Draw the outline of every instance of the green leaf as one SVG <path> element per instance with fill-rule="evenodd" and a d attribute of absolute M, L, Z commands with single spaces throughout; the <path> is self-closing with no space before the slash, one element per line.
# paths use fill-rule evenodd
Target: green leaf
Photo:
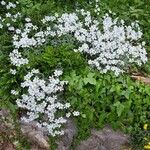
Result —
<path fill-rule="evenodd" d="M 95 74 L 93 73 L 89 73 L 87 76 L 87 78 L 84 78 L 84 83 L 86 84 L 90 83 L 88 84 L 96 85 L 96 79 L 94 77 Z"/>
<path fill-rule="evenodd" d="M 117 102 L 113 105 L 116 106 L 117 114 L 119 118 L 124 110 L 125 106 L 118 101 L 119 102 Z"/>

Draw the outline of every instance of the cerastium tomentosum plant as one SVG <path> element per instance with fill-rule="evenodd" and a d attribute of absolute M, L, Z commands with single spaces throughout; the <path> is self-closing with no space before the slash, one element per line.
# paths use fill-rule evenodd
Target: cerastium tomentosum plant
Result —
<path fill-rule="evenodd" d="M 27 58 L 22 58 L 19 49 L 22 48 L 26 48 L 35 47 L 44 44 L 49 37 L 60 37 L 67 34 L 72 34 L 78 43 L 77 47 L 75 51 L 83 52 L 90 56 L 88 62 L 91 66 L 95 66 L 101 73 L 105 73 L 110 70 L 114 72 L 117 76 L 120 73 L 125 71 L 130 64 L 134 63 L 140 66 L 147 61 L 147 54 L 145 48 L 144 49 L 145 42 L 139 42 L 142 37 L 142 33 L 139 26 L 137 22 L 134 22 L 130 25 L 125 25 L 124 20 L 119 20 L 118 18 L 112 19 L 108 13 L 103 18 L 103 22 L 98 22 L 98 20 L 92 18 L 91 13 L 82 9 L 81 10 L 77 10 L 73 13 L 65 13 L 60 16 L 56 13 L 55 15 L 50 16 L 46 16 L 41 20 L 44 27 L 46 24 L 46 29 L 41 30 L 35 25 L 33 25 L 30 18 L 25 18 L 24 28 L 20 29 L 16 29 L 9 24 L 8 30 L 14 31 L 13 38 L 13 44 L 15 48 L 10 55 L 10 59 L 12 64 L 16 66 L 19 66 L 23 64 L 27 64 L 28 62 Z M 9 18 L 14 15 L 7 13 L 6 17 Z M 104 29 L 100 30 L 101 23 L 103 28 Z M 28 36 L 32 33 L 33 36 Z M 81 15 L 83 19 L 80 19 Z"/>
<path fill-rule="evenodd" d="M 71 107 L 70 103 L 66 103 L 62 101 L 58 95 L 59 94 L 63 91 L 63 88 L 64 84 L 67 84 L 67 81 L 60 81 L 58 77 L 64 73 L 60 70 L 55 70 L 54 74 L 47 79 L 43 79 L 38 76 L 40 76 L 40 72 L 36 69 L 31 69 L 33 70 L 26 75 L 25 74 L 24 80 L 21 84 L 22 89 L 27 90 L 21 96 L 21 98 L 18 98 L 16 102 L 17 102 L 18 107 L 25 109 L 27 111 L 26 115 L 22 117 L 22 121 L 29 123 L 34 121 L 37 120 L 37 127 L 47 129 L 50 135 L 55 136 L 64 134 L 64 130 L 60 130 L 62 124 L 66 123 L 67 119 L 68 118 L 72 115 L 77 117 L 80 113 L 77 111 L 70 112 L 68 109 Z M 15 94 L 19 94 L 13 90 L 11 94 L 17 95 Z"/>
<path fill-rule="evenodd" d="M 119 20 L 118 18 L 112 19 L 108 13 L 103 18 L 103 23 L 98 22 L 98 20 L 92 18 L 91 13 L 82 9 L 81 10 L 77 10 L 73 13 L 65 13 L 60 16 L 56 13 L 55 15 L 50 16 L 46 16 L 41 20 L 44 26 L 46 25 L 46 29 L 42 31 L 35 25 L 33 25 L 30 18 L 25 18 L 24 28 L 18 30 L 8 23 L 5 25 L 8 26 L 8 30 L 13 31 L 13 44 L 15 48 L 11 53 L 10 56 L 11 63 L 16 66 L 19 66 L 23 64 L 28 64 L 28 58 L 22 58 L 19 49 L 22 48 L 26 48 L 35 47 L 44 44 L 49 37 L 60 37 L 67 34 L 73 34 L 78 43 L 77 48 L 74 50 L 88 54 L 90 57 L 88 61 L 89 64 L 96 67 L 101 73 L 105 73 L 110 70 L 114 72 L 117 76 L 120 73 L 125 71 L 126 67 L 133 63 L 134 63 L 140 66 L 147 61 L 147 54 L 145 48 L 144 49 L 145 42 L 139 42 L 142 37 L 142 33 L 139 26 L 137 22 L 134 22 L 130 25 L 125 25 L 124 20 Z M 6 18 L 11 18 L 13 19 L 18 17 L 22 17 L 20 13 L 13 15 L 8 12 L 6 15 Z M 16 6 L 15 4 L 9 3 L 9 7 L 13 6 L 14 9 Z M 1 4 L 7 7 L 6 3 L 2 0 Z M 101 23 L 102 25 L 103 29 L 101 31 L 99 28 Z M 1 16 L 1 21 L 4 22 L 6 21 Z M 1 27 L 5 26 L 1 22 Z M 81 15 L 83 19 L 79 19 Z M 28 36 L 32 33 L 33 36 Z M 98 9 L 96 6 L 96 10 Z"/>
<path fill-rule="evenodd" d="M 102 73 L 106 73 L 109 71 L 113 71 L 115 74 L 117 76 L 126 70 L 128 66 L 134 63 L 140 66 L 147 61 L 147 54 L 145 48 L 144 49 L 145 42 L 140 42 L 142 37 L 142 32 L 137 22 L 134 22 L 129 25 L 125 25 L 124 20 L 114 19 L 108 14 L 103 17 L 102 22 L 100 22 L 92 16 L 90 12 L 82 9 L 71 13 L 64 13 L 60 15 L 56 13 L 50 16 L 46 16 L 41 20 L 41 24 L 43 24 L 44 28 L 39 27 L 33 24 L 31 19 L 28 17 L 24 18 L 24 24 L 20 27 L 14 26 L 14 24 L 18 19 L 23 17 L 19 12 L 15 14 L 11 13 L 10 9 L 15 9 L 18 2 L 16 4 L 9 2 L 1 1 L 1 5 L 6 8 L 7 12 L 5 17 L 0 17 L 0 29 L 7 28 L 12 35 L 12 43 L 14 48 L 9 56 L 11 64 L 15 67 L 20 67 L 23 65 L 28 64 L 30 60 L 22 56 L 23 51 L 29 48 L 35 48 L 44 44 L 48 44 L 46 39 L 53 38 L 57 38 L 65 36 L 63 35 L 71 34 L 75 38 L 76 42 L 76 47 L 74 50 L 88 55 L 88 61 L 89 65 L 95 67 Z M 27 116 L 22 118 L 24 121 L 29 122 L 35 120 L 39 120 L 38 127 L 46 127 L 51 135 L 55 135 L 64 133 L 62 131 L 54 130 L 62 126 L 61 124 L 65 123 L 66 119 L 62 117 L 56 118 L 55 113 L 59 110 L 66 109 L 70 107 L 70 103 L 62 104 L 58 99 L 57 94 L 63 90 L 63 86 L 66 81 L 59 81 L 59 75 L 55 75 L 61 72 L 56 70 L 53 76 L 51 76 L 46 80 L 42 79 L 38 77 L 39 71 L 34 69 L 25 75 L 24 79 L 25 81 L 21 84 L 21 88 L 25 89 L 28 91 L 22 95 L 20 99 L 17 99 L 18 106 L 27 110 Z M 14 75 L 18 72 L 14 68 L 9 71 Z M 96 3 L 96 8 L 95 12 L 99 15 L 100 11 Z M 17 96 L 17 91 L 13 90 L 12 89 L 11 93 Z M 80 112 L 74 112 L 73 115 L 77 116 Z M 47 119 L 44 120 L 40 115 L 46 116 Z M 66 117 L 70 117 L 70 113 L 67 113 Z M 96 0 L 97 4 L 98 0 Z"/>

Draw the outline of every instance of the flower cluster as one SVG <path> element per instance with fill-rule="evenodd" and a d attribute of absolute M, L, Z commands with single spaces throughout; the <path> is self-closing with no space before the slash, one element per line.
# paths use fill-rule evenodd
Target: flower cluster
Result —
<path fill-rule="evenodd" d="M 12 51 L 9 56 L 12 64 L 15 66 L 18 66 L 19 67 L 24 64 L 28 64 L 28 59 L 26 58 L 22 58 L 22 56 L 20 52 L 19 53 L 17 49 L 16 49 Z M 13 71 L 13 73 L 14 73 L 14 72 Z"/>
<path fill-rule="evenodd" d="M 6 6 L 6 7 L 8 10 L 12 8 L 16 8 L 16 4 L 15 4 L 11 2 L 6 3 L 6 2 L 2 0 L 1 3 L 2 6 Z M 18 3 L 18 2 L 17 1 L 17 3 Z"/>
<path fill-rule="evenodd" d="M 17 23 L 17 19 L 21 18 L 21 13 L 17 12 L 16 14 L 10 13 L 11 9 L 13 9 L 17 7 L 18 2 L 16 0 L 16 3 L 1 1 L 1 3 L 0 4 L 3 6 L 1 7 L 5 7 L 8 11 L 5 16 L 5 18 L 2 18 L 0 15 L 0 29 L 4 29 L 2 28 L 6 27 L 10 33 L 14 34 L 12 37 L 13 39 L 14 44 L 13 42 L 13 44 L 15 48 L 10 54 L 9 56 L 12 64 L 15 66 L 19 66 L 20 68 L 20 66 L 28 63 L 28 59 L 26 58 L 22 58 L 22 56 L 20 52 L 19 53 L 19 48 L 15 45 L 15 40 L 19 37 L 13 33 L 16 32 L 20 31 L 21 33 L 21 30 L 17 29 L 16 30 L 14 26 L 13 25 L 16 21 Z M 15 74 L 13 70 L 13 72 L 11 71 L 12 74 Z M 27 40 L 26 42 L 28 42 Z"/>
<path fill-rule="evenodd" d="M 78 17 L 76 13 L 68 14 L 64 14 L 58 19 L 57 34 L 59 36 L 70 33 L 73 34 L 76 39 L 80 44 L 81 46 L 74 50 L 76 51 L 83 52 L 91 56 L 91 59 L 87 60 L 89 64 L 96 67 L 101 73 L 105 73 L 110 70 L 114 72 L 116 76 L 117 75 L 125 70 L 130 64 L 135 63 L 140 66 L 147 61 L 147 55 L 146 51 L 144 47 L 145 43 L 143 41 L 141 44 L 137 42 L 141 39 L 142 35 L 142 33 L 139 27 L 137 22 L 133 23 L 129 26 L 125 25 L 123 20 L 119 21 L 117 18 L 113 20 L 108 14 L 105 15 L 103 21 L 103 30 L 102 32 L 99 28 L 100 24 L 97 20 L 92 20 L 91 17 L 92 19 L 90 12 L 86 12 L 83 10 L 79 10 L 80 14 L 85 17 L 85 18 L 84 22 L 81 22 Z"/>
<path fill-rule="evenodd" d="M 70 103 L 61 103 L 62 100 L 59 99 L 58 95 L 62 90 L 63 92 L 63 86 L 68 82 L 66 81 L 60 81 L 58 76 L 62 75 L 62 71 L 60 70 L 55 70 L 54 75 L 50 76 L 47 80 L 41 79 L 39 76 L 40 74 L 38 70 L 34 69 L 32 71 L 27 74 L 24 78 L 24 82 L 22 84 L 21 82 L 21 87 L 27 91 L 23 94 L 20 99 L 17 99 L 17 103 L 18 107 L 22 108 L 26 110 L 27 110 L 27 115 L 21 118 L 24 122 L 31 122 L 37 120 L 38 120 L 37 127 L 47 129 L 50 135 L 54 136 L 63 134 L 63 130 L 60 130 L 61 125 L 67 122 L 66 117 L 70 117 L 71 114 L 74 116 L 78 116 L 79 112 L 75 111 L 71 113 L 71 112 L 66 111 L 71 107 Z M 12 93 L 16 95 L 17 94 L 13 89 Z M 64 110 L 68 113 L 65 114 L 63 111 Z M 60 117 L 59 114 L 60 112 L 62 112 Z M 64 114 L 64 117 L 61 116 Z"/>
<path fill-rule="evenodd" d="M 100 8 L 98 4 L 99 2 L 99 0 L 96 0 L 95 11 L 97 14 L 98 16 L 100 13 Z"/>
<path fill-rule="evenodd" d="M 16 29 L 12 26 L 9 25 L 8 30 L 13 31 L 13 44 L 16 50 L 15 50 L 10 54 L 10 58 L 13 65 L 18 66 L 29 63 L 27 59 L 23 59 L 20 52 L 14 54 L 14 52 L 22 48 L 27 48 L 39 46 L 44 44 L 49 37 L 60 37 L 69 34 L 73 35 L 77 42 L 78 42 L 77 47 L 74 51 L 84 52 L 90 56 L 88 61 L 89 65 L 96 67 L 101 73 L 105 73 L 109 71 L 109 70 L 113 71 L 117 75 L 118 75 L 126 70 L 130 64 L 134 63 L 140 66 L 147 61 L 147 55 L 146 51 L 144 47 L 145 43 L 144 42 L 140 43 L 137 41 L 141 41 L 142 33 L 137 22 L 134 22 L 130 25 L 125 25 L 124 20 L 119 20 L 118 18 L 112 19 L 108 13 L 103 18 L 103 22 L 98 22 L 98 20 L 92 18 L 91 13 L 82 9 L 77 11 L 74 13 L 65 13 L 60 16 L 56 13 L 55 15 L 51 16 L 45 16 L 41 21 L 46 28 L 42 31 L 35 25 L 33 25 L 30 18 L 25 18 L 26 22 L 23 29 Z M 100 12 L 98 5 L 98 0 L 96 0 L 96 12 Z M 7 17 L 11 17 L 11 14 L 7 13 Z M 103 30 L 100 30 L 100 27 L 102 23 Z M 82 20 L 80 16 L 82 16 Z"/>

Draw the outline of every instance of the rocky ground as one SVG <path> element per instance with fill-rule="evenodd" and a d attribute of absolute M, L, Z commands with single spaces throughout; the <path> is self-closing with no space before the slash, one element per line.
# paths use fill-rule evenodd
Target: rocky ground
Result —
<path fill-rule="evenodd" d="M 107 126 L 101 130 L 91 129 L 91 134 L 89 138 L 83 141 L 74 148 L 77 150 L 121 150 L 122 148 L 127 146 L 129 142 L 129 136 L 126 135 L 118 131 L 114 131 L 109 127 Z M 35 127 L 35 122 L 31 123 L 33 124 L 27 124 L 21 123 L 21 133 L 31 144 L 31 149 L 34 150 L 47 150 L 51 149 L 51 145 L 49 145 L 48 140 L 47 134 L 43 131 L 40 130 Z M 78 131 L 76 126 L 73 120 L 68 120 L 67 124 L 65 126 L 65 130 L 64 128 L 65 133 L 63 136 L 58 139 L 56 143 L 57 143 L 58 150 L 70 150 L 73 140 L 77 134 Z M 5 110 L 1 110 L 0 112 L 0 116 L 5 120 L 0 126 L 0 134 L 3 135 L 9 139 L 14 136 L 16 134 L 13 126 L 9 118 L 9 124 L 8 121 L 8 115 L 9 113 Z M 15 143 L 11 143 L 11 141 L 5 139 L 4 141 L 4 138 L 0 144 L 1 150 L 15 150 Z M 7 122 L 6 120 L 7 117 Z"/>

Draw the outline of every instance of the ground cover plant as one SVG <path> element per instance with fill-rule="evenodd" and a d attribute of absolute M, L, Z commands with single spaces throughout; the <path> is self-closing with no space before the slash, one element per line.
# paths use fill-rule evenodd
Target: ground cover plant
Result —
<path fill-rule="evenodd" d="M 126 0 L 118 1 L 114 0 L 110 1 L 101 0 L 91 1 L 82 0 L 74 1 L 61 1 L 45 0 L 35 1 L 31 0 L 5 1 L 0 1 L 0 47 L 0 90 L 1 108 L 10 110 L 15 122 L 21 120 L 25 122 L 37 121 L 37 127 L 48 130 L 49 138 L 63 135 L 63 126 L 66 122 L 67 118 L 72 118 L 76 121 L 79 131 L 78 135 L 75 140 L 75 144 L 88 137 L 91 128 L 102 128 L 107 124 L 111 125 L 114 129 L 118 129 L 132 136 L 131 144 L 133 148 L 138 149 L 149 148 L 150 100 L 150 85 L 146 85 L 132 79 L 131 75 L 136 72 L 148 77 L 150 72 L 149 60 L 150 44 L 149 45 L 150 37 L 150 21 L 149 17 L 150 13 L 150 2 L 145 0 L 136 0 L 132 1 Z M 21 139 L 20 141 L 21 147 L 25 147 Z"/>

